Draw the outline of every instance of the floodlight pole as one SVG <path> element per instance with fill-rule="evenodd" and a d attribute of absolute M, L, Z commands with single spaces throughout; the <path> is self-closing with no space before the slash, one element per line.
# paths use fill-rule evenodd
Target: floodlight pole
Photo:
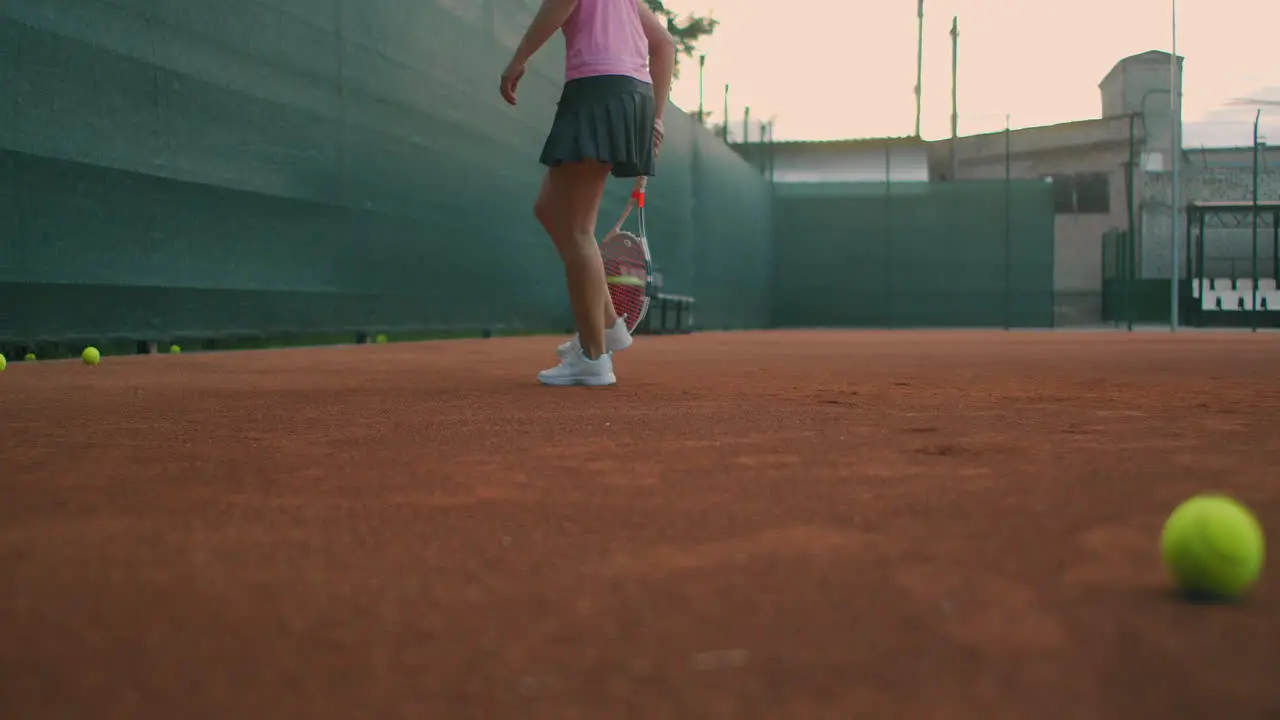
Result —
<path fill-rule="evenodd" d="M 915 88 L 916 109 L 915 120 L 915 137 L 921 137 L 922 88 L 923 44 L 924 4 L 924 0 L 918 0 L 918 33 L 917 56 L 917 80 Z"/>
<path fill-rule="evenodd" d="M 950 162 L 951 180 L 956 182 L 958 171 L 957 147 L 958 135 L 958 41 L 959 34 L 958 25 L 958 16 L 954 16 L 950 34 L 952 39 L 952 101 L 950 155 Z"/>
<path fill-rule="evenodd" d="M 727 145 L 729 142 L 729 99 L 728 101 L 730 85 L 726 83 L 724 93 L 724 103 L 722 132 L 723 140 Z"/>
<path fill-rule="evenodd" d="M 699 106 L 698 115 L 699 123 L 705 124 L 706 118 L 704 99 L 704 82 L 705 76 L 706 54 L 699 55 Z"/>

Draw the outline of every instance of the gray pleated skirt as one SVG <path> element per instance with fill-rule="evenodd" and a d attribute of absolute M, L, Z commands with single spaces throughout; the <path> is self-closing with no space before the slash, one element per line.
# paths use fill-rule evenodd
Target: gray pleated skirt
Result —
<path fill-rule="evenodd" d="M 611 165 L 614 177 L 629 178 L 655 175 L 655 163 L 653 149 L 656 105 L 651 85 L 635 78 L 618 75 L 604 75 L 575 79 L 565 84 L 552 125 L 540 157 L 540 162 L 549 167 L 592 159 Z"/>

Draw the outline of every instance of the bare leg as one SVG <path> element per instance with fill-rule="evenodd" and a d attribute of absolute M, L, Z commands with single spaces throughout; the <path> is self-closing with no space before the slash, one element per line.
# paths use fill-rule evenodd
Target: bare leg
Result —
<path fill-rule="evenodd" d="M 550 169 L 545 177 L 535 208 L 535 214 L 550 236 L 563 262 L 570 300 L 580 341 L 588 358 L 599 358 L 605 351 L 604 332 L 612 304 L 608 293 L 603 264 L 595 238 L 595 228 L 601 199 L 610 167 L 592 160 L 581 163 L 567 164 Z"/>
<path fill-rule="evenodd" d="M 604 307 L 604 328 L 612 327 L 617 321 L 619 317 L 613 304 L 611 298 L 608 294 L 606 285 L 606 295 Z"/>

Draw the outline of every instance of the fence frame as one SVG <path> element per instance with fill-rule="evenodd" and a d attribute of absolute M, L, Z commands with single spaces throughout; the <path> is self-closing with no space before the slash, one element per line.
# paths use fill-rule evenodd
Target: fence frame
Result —
<path fill-rule="evenodd" d="M 1185 303 L 1183 309 L 1191 325 L 1199 327 L 1238 324 L 1240 319 L 1247 319 L 1255 331 L 1260 323 L 1271 326 L 1280 326 L 1280 308 L 1272 308 L 1265 312 L 1258 311 L 1258 286 L 1260 278 L 1258 252 L 1260 220 L 1270 220 L 1272 236 L 1272 259 L 1271 278 L 1280 280 L 1280 201 L 1249 202 L 1229 201 L 1207 201 L 1187 203 L 1187 240 L 1186 247 L 1190 302 Z M 1240 229 L 1246 226 L 1252 226 L 1252 256 L 1250 264 L 1251 297 L 1246 310 L 1230 312 L 1205 310 L 1203 297 L 1207 289 L 1205 285 L 1206 275 L 1206 229 Z M 1233 315 L 1237 322 L 1221 322 Z M 1232 283 L 1243 278 L 1231 277 Z"/>

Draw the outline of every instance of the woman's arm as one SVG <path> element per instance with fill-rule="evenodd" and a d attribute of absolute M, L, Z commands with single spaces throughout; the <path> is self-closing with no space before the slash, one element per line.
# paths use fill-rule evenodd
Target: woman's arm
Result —
<path fill-rule="evenodd" d="M 578 4 L 578 0 L 544 0 L 530 26 L 527 30 L 515 52 L 512 62 L 522 65 L 526 64 L 551 37 L 562 27 Z"/>
<path fill-rule="evenodd" d="M 522 39 L 501 77 L 500 90 L 502 96 L 510 105 L 515 105 L 518 86 L 525 72 L 526 64 L 541 47 L 562 27 L 574 10 L 579 0 L 544 0 L 538 12 Z"/>
<path fill-rule="evenodd" d="M 676 47 L 674 40 L 664 25 L 643 0 L 636 0 L 639 7 L 643 29 L 649 45 L 650 67 L 656 104 L 656 117 L 661 122 L 672 84 L 675 65 Z"/>

